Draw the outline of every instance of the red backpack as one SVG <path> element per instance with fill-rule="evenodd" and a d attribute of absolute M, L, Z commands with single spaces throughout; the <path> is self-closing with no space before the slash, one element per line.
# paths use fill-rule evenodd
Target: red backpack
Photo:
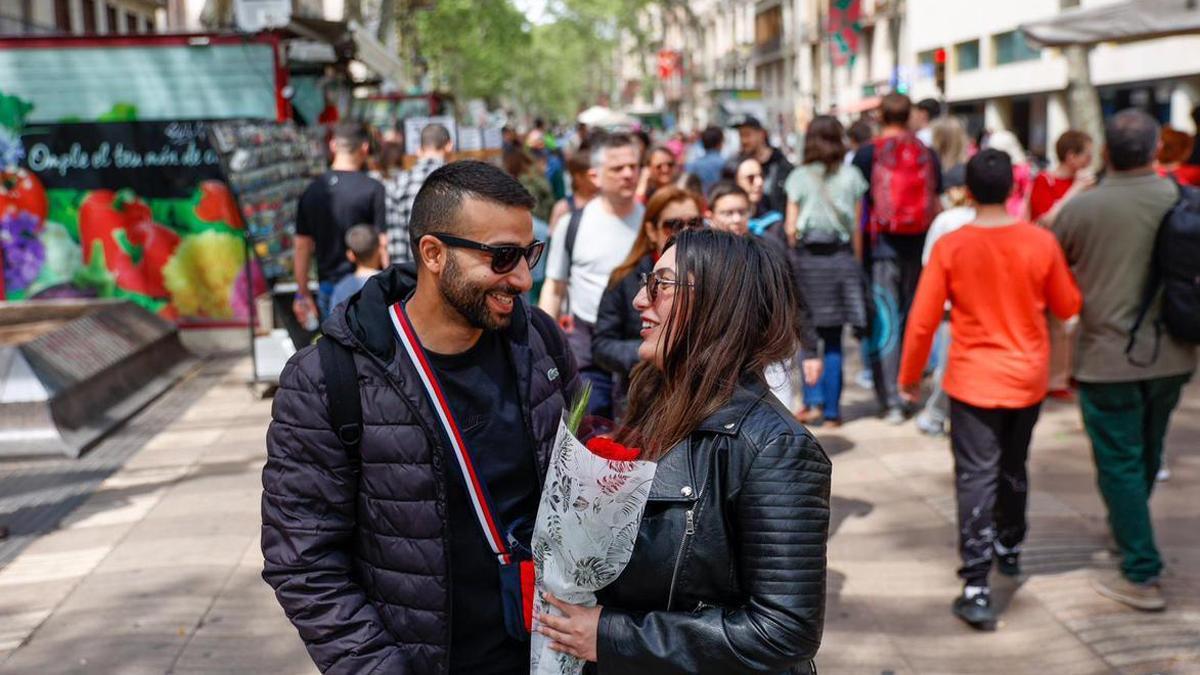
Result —
<path fill-rule="evenodd" d="M 870 178 L 871 210 L 870 225 L 872 234 L 920 235 L 926 232 L 939 210 L 936 170 L 931 152 L 914 134 L 875 139 L 873 168 Z"/>

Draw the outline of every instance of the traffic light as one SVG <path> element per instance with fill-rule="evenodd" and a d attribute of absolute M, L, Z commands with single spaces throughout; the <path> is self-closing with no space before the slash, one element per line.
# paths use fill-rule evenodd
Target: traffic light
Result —
<path fill-rule="evenodd" d="M 946 68 L 947 54 L 945 48 L 938 48 L 934 54 L 934 62 L 936 85 L 943 98 L 945 98 L 946 92 Z"/>

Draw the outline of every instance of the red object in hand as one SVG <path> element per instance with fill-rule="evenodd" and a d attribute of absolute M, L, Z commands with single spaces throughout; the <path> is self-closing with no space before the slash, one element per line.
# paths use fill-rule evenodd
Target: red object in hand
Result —
<path fill-rule="evenodd" d="M 604 436 L 597 436 L 586 441 L 585 446 L 594 454 L 607 460 L 620 462 L 635 461 L 639 459 L 640 453 L 639 448 L 630 448 Z"/>

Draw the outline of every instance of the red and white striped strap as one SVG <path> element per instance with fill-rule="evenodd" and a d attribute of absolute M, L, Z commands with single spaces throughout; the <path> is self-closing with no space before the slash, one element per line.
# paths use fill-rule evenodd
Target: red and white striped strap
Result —
<path fill-rule="evenodd" d="M 390 314 L 399 339 L 419 375 L 430 401 L 445 432 L 463 476 L 472 505 L 482 530 L 493 552 L 502 564 L 509 564 L 510 554 L 492 510 L 485 488 L 476 472 L 464 441 L 436 377 L 402 304 L 398 302 L 391 307 Z"/>

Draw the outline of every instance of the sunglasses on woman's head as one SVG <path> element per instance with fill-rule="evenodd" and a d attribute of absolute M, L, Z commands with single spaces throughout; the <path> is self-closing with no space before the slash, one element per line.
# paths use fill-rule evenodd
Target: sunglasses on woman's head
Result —
<path fill-rule="evenodd" d="M 661 224 L 662 228 L 671 232 L 679 232 L 688 229 L 699 229 L 704 227 L 704 218 L 697 216 L 689 218 L 672 218 L 663 220 Z"/>
<path fill-rule="evenodd" d="M 648 299 L 652 303 L 657 302 L 659 291 L 662 286 L 683 287 L 693 287 L 695 284 L 686 283 L 676 280 L 662 278 L 653 273 L 641 273 L 640 278 L 641 284 L 646 290 Z"/>
<path fill-rule="evenodd" d="M 434 237 L 448 246 L 481 251 L 491 255 L 491 270 L 497 274 L 507 274 L 514 269 L 523 257 L 531 270 L 538 262 L 544 250 L 545 243 L 536 240 L 528 246 L 507 245 L 493 246 L 441 233 L 429 233 Z"/>

